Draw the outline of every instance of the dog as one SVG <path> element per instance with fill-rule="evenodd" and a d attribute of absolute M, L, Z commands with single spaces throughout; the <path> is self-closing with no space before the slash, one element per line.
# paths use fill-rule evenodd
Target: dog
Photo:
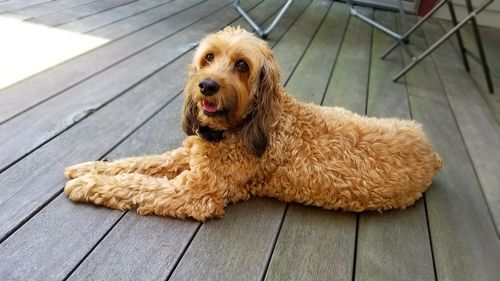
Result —
<path fill-rule="evenodd" d="M 325 208 L 356 212 L 375 210 L 403 209 L 413 204 L 431 185 L 433 177 L 442 167 L 441 158 L 433 150 L 420 125 L 414 122 L 387 118 L 379 119 L 361 116 L 339 107 L 325 107 L 299 102 L 286 92 L 280 84 L 280 70 L 270 48 L 263 40 L 240 28 L 229 27 L 203 38 L 195 52 L 184 93 L 182 128 L 188 136 L 180 148 L 158 155 L 128 158 L 112 162 L 98 161 L 82 163 L 64 169 L 68 180 L 64 190 L 71 200 L 92 203 L 123 211 L 135 208 L 142 215 L 153 214 L 178 218 L 188 217 L 202 221 L 223 215 L 225 206 L 256 196 L 271 197 L 286 202 L 293 202 Z"/>

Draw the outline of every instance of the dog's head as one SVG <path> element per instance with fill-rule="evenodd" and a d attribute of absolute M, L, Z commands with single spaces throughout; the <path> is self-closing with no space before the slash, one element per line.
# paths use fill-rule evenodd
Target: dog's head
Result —
<path fill-rule="evenodd" d="M 278 93 L 280 92 L 280 72 L 271 50 L 265 41 L 240 28 L 228 27 L 221 31 L 210 35 L 201 41 L 190 68 L 188 81 L 184 92 L 185 96 L 182 123 L 183 130 L 189 135 L 196 134 L 200 127 L 208 127 L 214 130 L 239 130 L 245 144 L 251 153 L 261 157 L 267 146 L 270 129 L 274 118 Z"/>

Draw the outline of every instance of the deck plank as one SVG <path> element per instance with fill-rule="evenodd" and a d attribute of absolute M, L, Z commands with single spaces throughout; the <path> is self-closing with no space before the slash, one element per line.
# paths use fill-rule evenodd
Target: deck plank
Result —
<path fill-rule="evenodd" d="M 457 121 L 460 132 L 466 146 L 492 215 L 498 232 L 500 235 L 500 190 L 497 185 L 500 183 L 500 174 L 497 169 L 500 165 L 500 126 L 490 112 L 488 107 L 481 95 L 480 91 L 470 75 L 464 71 L 460 58 L 450 42 L 447 42 L 439 49 L 434 52 L 433 58 L 436 63 L 437 68 L 437 72 L 443 81 L 444 89 L 454 115 Z M 426 37 L 429 42 L 433 42 L 439 38 L 435 35 L 443 32 L 441 26 L 436 22 L 426 25 Z"/>
<path fill-rule="evenodd" d="M 173 69 L 182 69 L 190 60 L 188 55 L 173 63 L 94 114 L 33 153 L 0 175 L 0 180 L 6 187 L 0 198 L 0 218 L 3 223 L 0 227 L 0 237 L 3 237 L 46 202 L 61 191 L 64 180 L 62 172 L 66 166 L 91 159 L 97 159 L 121 140 L 127 136 L 163 105 L 179 93 L 183 86 L 181 81 L 171 75 Z M 148 99 L 144 99 L 143 94 L 148 92 Z M 74 145 L 77 139 L 78 145 Z"/>
<path fill-rule="evenodd" d="M 355 215 L 259 198 L 227 207 L 225 218 L 204 223 L 152 216 L 143 218 L 133 211 L 125 213 L 91 205 L 73 203 L 61 192 L 64 182 L 62 168 L 73 163 L 105 157 L 111 159 L 161 152 L 177 147 L 184 137 L 179 126 L 182 99 L 179 95 L 195 43 L 205 33 L 217 30 L 238 16 L 227 0 L 146 1 L 138 0 L 63 24 L 59 28 L 108 38 L 114 41 L 0 91 L 0 183 L 0 280 L 153 280 L 436 280 L 499 280 L 500 246 L 493 218 L 496 206 L 494 185 L 500 181 L 493 171 L 496 166 L 497 127 L 488 110 L 489 94 L 485 93 L 484 80 L 477 64 L 472 62 L 472 76 L 464 72 L 454 41 L 450 41 L 411 71 L 397 84 L 390 80 L 410 59 L 398 50 L 383 62 L 377 58 L 391 40 L 377 30 L 371 43 L 371 28 L 356 18 L 346 19 L 346 6 L 335 2 L 329 11 L 330 0 L 295 1 L 268 39 L 282 68 L 287 90 L 306 101 L 342 106 L 362 114 L 383 117 L 413 118 L 422 123 L 436 149 L 444 159 L 444 169 L 422 200 L 406 210 Z M 45 15 L 51 6 L 55 11 L 70 10 L 80 2 L 63 0 L 48 1 L 36 0 L 0 1 L 0 16 L 36 17 Z M 417 53 L 442 32 L 443 22 L 429 24 L 412 36 L 409 48 Z M 282 1 L 241 1 L 256 8 L 250 11 L 260 22 L 276 12 Z M 24 156 L 30 146 L 18 151 L 3 148 L 4 142 L 16 134 L 37 140 L 31 142 L 34 151 Z M 397 14 L 377 11 L 376 18 L 391 27 Z M 500 55 L 494 44 L 500 39 L 491 34 L 489 52 L 493 52 L 490 62 Z M 5 138 L 3 129 L 12 121 L 20 127 Z M 39 119 L 55 123 L 55 129 L 31 124 Z M 2 122 L 2 116 L 19 113 L 28 110 L 7 122 Z M 5 104 L 10 95 L 17 95 L 17 103 Z M 232 24 L 249 25 L 240 18 Z M 463 38 L 470 44 L 470 34 L 466 31 Z M 492 66 L 495 84 L 500 80 Z M 2 165 L 4 155 L 13 158 Z M 10 5 L 7 14 L 1 10 Z"/>
<path fill-rule="evenodd" d="M 134 210 L 127 213 L 85 259 L 71 275 L 67 280 L 164 280 L 173 268 L 199 227 L 201 223 L 190 220 L 181 220 L 156 216 L 140 217 Z M 184 137 L 179 125 L 180 121 L 182 102 L 182 97 L 176 97 L 174 101 L 169 104 L 132 135 L 105 157 L 111 160 L 136 155 L 140 155 L 160 153 L 178 147 Z M 72 222 L 66 223 L 72 228 L 77 228 L 81 226 Z M 86 240 L 83 236 L 76 235 L 73 240 Z M 147 261 L 147 267 L 136 261 Z M 69 213 L 65 216 L 70 219 L 73 214 Z M 68 205 L 75 205 L 66 199 Z M 105 259 L 106 265 L 101 265 Z"/>
<path fill-rule="evenodd" d="M 405 210 L 390 211 L 382 213 L 361 213 L 359 219 L 357 250 L 357 255 L 355 280 L 435 280 L 432 259 L 432 251 L 428 231 L 424 200 L 420 199 L 415 205 Z M 407 92 L 404 83 L 394 83 L 391 79 L 395 72 L 402 68 L 403 62 L 400 50 L 396 50 L 384 60 L 379 59 L 380 54 L 393 43 L 392 39 L 378 30 L 374 30 L 369 85 L 367 115 L 378 117 L 393 117 L 405 119 L 410 119 L 410 109 Z M 397 28 L 395 13 L 376 11 L 375 20 L 388 27 L 393 29 Z M 391 100 L 389 106 L 387 100 Z"/>
<path fill-rule="evenodd" d="M 422 122 L 429 137 L 444 161 L 444 166 L 442 171 L 434 180 L 433 186 L 426 194 L 428 217 L 436 270 L 437 280 L 497 280 L 500 275 L 500 247 L 497 234 L 472 164 L 468 154 L 466 145 L 463 141 L 459 127 L 462 121 L 453 110 L 451 95 L 468 95 L 471 88 L 467 83 L 471 78 L 461 72 L 462 66 L 459 57 L 451 59 L 448 55 L 455 55 L 448 42 L 431 55 L 436 66 L 437 72 L 444 85 L 444 89 L 434 91 L 434 93 L 448 96 L 450 102 L 427 98 L 417 95 L 410 95 L 411 110 L 416 121 Z M 436 31 L 437 24 L 430 22 L 422 27 L 427 40 L 435 35 L 431 33 Z M 469 95 L 472 106 L 474 106 L 474 98 Z M 454 93 L 449 93 L 449 87 L 454 87 Z M 451 80 L 452 75 L 459 79 Z M 449 57 L 445 62 L 440 59 Z"/>
<path fill-rule="evenodd" d="M 275 200 L 262 198 L 257 198 L 228 207 L 224 218 L 220 220 L 214 220 L 202 225 L 196 236 L 177 266 L 169 280 L 260 280 L 265 272 L 267 261 L 266 257 L 270 254 L 275 236 L 279 229 L 279 223 L 284 211 L 283 204 Z"/>
<path fill-rule="evenodd" d="M 97 248 L 114 243 L 104 253 L 107 266 L 103 267 L 102 259 L 96 264 L 86 262 L 84 266 L 90 267 L 93 278 L 107 271 L 114 276 L 109 278 L 114 279 L 123 274 L 130 273 L 127 277 L 136 280 L 145 280 L 138 277 L 147 274 L 151 276 L 162 275 L 177 260 L 177 256 L 188 242 L 199 223 L 187 220 L 177 220 L 155 217 L 139 217 L 133 212 L 124 215 L 120 212 L 85 204 L 79 204 L 69 201 L 65 194 L 61 194 L 18 231 L 1 245 L 2 253 L 0 259 L 6 267 L 0 274 L 2 280 L 18 279 L 43 280 L 55 280 L 64 278 L 107 233 L 118 222 L 115 230 Z M 179 146 L 181 134 L 179 126 L 181 99 L 178 97 L 112 152 L 108 157 L 114 159 L 133 154 L 157 153 L 166 149 Z M 148 267 L 136 264 L 136 258 L 142 254 L 149 254 Z M 158 76 L 158 83 L 149 85 L 159 93 L 165 77 Z M 155 239 L 155 243 L 147 245 L 136 239 L 140 236 L 144 239 Z M 129 263 L 116 272 L 117 264 L 130 257 Z M 8 263 L 21 263 L 27 267 L 19 271 L 19 267 L 12 266 Z M 123 247 L 115 247 L 117 242 L 130 243 Z M 129 251 L 125 257 L 120 256 L 124 251 Z M 77 274 L 85 274 L 84 270 L 79 270 Z M 180 61 L 179 68 L 187 61 Z M 87 280 L 85 276 L 76 276 Z M 28 239 L 33 236 L 38 239 Z"/>
<path fill-rule="evenodd" d="M 265 280 L 331 280 L 334 276 L 336 280 L 350 280 L 352 276 L 352 269 L 354 254 L 356 223 L 356 217 L 351 214 L 338 213 L 331 211 L 291 204 L 288 208 L 283 223 L 270 263 Z M 347 6 L 334 2 L 303 57 L 286 86 L 289 93 L 306 102 L 321 103 L 338 51 L 342 42 L 348 18 Z M 323 54 L 326 48 L 330 50 L 327 57 Z"/>
<path fill-rule="evenodd" d="M 435 178 L 433 186 L 426 194 L 427 208 L 435 263 L 438 280 L 497 280 L 500 275 L 500 256 L 500 248 L 494 226 L 489 216 L 485 200 L 482 195 L 465 147 L 448 104 L 443 102 L 410 96 L 412 112 L 416 120 L 423 123 L 429 136 L 445 163 L 443 171 Z"/>
<path fill-rule="evenodd" d="M 291 94 L 299 100 L 310 102 L 317 104 L 321 104 L 329 78 L 336 60 L 348 22 L 348 11 L 347 6 L 342 3 L 335 3 L 332 7 L 319 28 L 318 29 L 314 39 L 308 47 L 303 56 L 298 66 L 294 69 L 293 74 L 287 84 L 287 88 Z M 324 50 L 329 50 L 326 54 Z"/>
<path fill-rule="evenodd" d="M 500 124 L 500 93 L 500 67 L 500 52 L 498 52 L 498 46 L 500 46 L 500 29 L 489 27 L 480 27 L 480 32 L 487 59 L 495 94 L 490 93 L 487 87 L 486 80 L 482 67 L 479 62 L 469 57 L 469 63 L 471 70 L 470 74 L 479 88 L 483 98 L 490 108 L 498 124 Z M 462 35 L 465 44 L 470 51 L 478 56 L 477 46 L 476 45 L 471 26 L 468 25 L 462 29 Z M 445 27 L 444 29 L 447 30 L 451 29 L 451 23 L 440 21 L 441 25 Z M 458 53 L 458 46 L 454 43 L 456 52 Z"/>
<path fill-rule="evenodd" d="M 37 219 L 29 221 L 20 231 L 16 232 L 16 236 L 3 242 L 0 246 L 0 279 L 4 281 L 27 280 L 62 280 L 86 252 L 93 247 L 95 243 L 108 229 L 110 224 L 118 220 L 123 214 L 119 212 L 114 212 L 91 205 L 81 206 L 75 204 L 67 207 L 67 198 L 61 195 L 43 212 L 37 215 Z M 65 227 L 66 221 L 60 218 L 67 218 L 68 212 L 73 215 L 70 219 L 81 228 L 71 228 Z M 85 237 L 86 239 L 73 240 L 72 236 L 79 237 Z M 48 228 L 54 231 L 39 231 Z"/>
<path fill-rule="evenodd" d="M 137 221 L 135 229 L 131 231 L 120 221 L 110 233 L 78 268 L 71 276 L 69 280 L 80 279 L 86 280 L 86 276 L 91 275 L 95 278 L 105 280 L 116 276 L 116 268 L 126 268 L 130 274 L 120 274 L 120 280 L 126 280 L 163 279 L 167 276 L 175 262 L 180 258 L 181 254 L 178 250 L 188 245 L 190 236 L 194 234 L 199 224 L 194 222 L 189 225 L 189 233 L 176 233 L 172 225 L 166 224 L 153 227 L 147 218 L 140 218 L 145 221 Z M 181 105 L 182 100 L 177 97 L 173 104 L 164 109 L 155 117 L 141 128 L 106 157 L 113 159 L 134 154 L 154 153 L 162 147 L 172 148 L 179 144 L 183 136 L 179 128 Z M 249 12 L 256 15 L 255 20 L 265 19 L 271 13 L 279 8 L 279 3 L 267 1 Z M 133 251 L 138 247 L 152 249 L 158 245 L 174 243 L 178 246 L 171 249 L 163 249 L 163 255 L 169 255 L 166 259 L 157 257 L 154 251 Z M 110 258 L 110 252 L 117 256 L 113 260 L 114 266 L 108 267 L 95 271 L 94 269 L 99 266 L 102 260 Z M 288 17 L 283 18 L 282 24 L 287 24 L 289 17 L 297 14 L 298 9 L 303 9 L 302 5 L 295 5 L 290 8 Z M 124 221 L 136 221 L 136 216 L 134 212 L 130 212 L 124 216 Z M 149 261 L 150 269 L 144 270 L 142 265 L 135 262 L 137 259 Z M 248 212 L 248 208 L 260 208 L 260 203 L 247 205 L 245 211 Z M 166 139 L 177 139 L 167 145 L 157 146 L 164 143 Z M 282 29 L 280 25 L 274 30 L 273 35 L 279 34 Z M 234 25 L 248 26 L 242 20 L 238 20 Z M 120 240 L 124 235 L 134 237 L 135 239 Z M 174 237 L 182 234 L 183 240 Z M 165 235 L 154 235 L 155 231 Z M 229 208 L 227 212 L 233 212 L 233 208 Z M 143 231 L 151 226 L 151 230 Z M 151 150 L 151 147 L 156 147 L 156 150 Z M 162 218 L 166 220 L 173 220 L 168 218 Z M 172 114 L 177 117 L 172 118 Z M 115 250 L 117 246 L 120 250 Z"/>
<path fill-rule="evenodd" d="M 58 26 L 58 28 L 71 31 L 73 32 L 86 33 L 120 21 L 119 25 L 122 29 L 126 25 L 124 21 L 127 19 L 131 20 L 134 19 L 137 23 L 140 18 L 147 18 L 152 23 L 156 17 L 151 17 L 151 12 L 154 10 L 161 9 L 163 16 L 168 15 L 168 12 L 174 8 L 166 4 L 176 4 L 171 2 L 174 0 L 157 0 L 153 1 L 147 0 L 140 0 L 119 7 L 74 21 Z M 101 37 L 110 38 L 110 35 Z M 141 26 L 131 25 L 137 28 Z M 167 6 L 169 10 L 164 10 Z M 142 15 L 138 17 L 141 13 Z"/>
<path fill-rule="evenodd" d="M 46 14 L 26 21 L 50 26 L 57 26 L 78 19 L 111 9 L 129 3 L 137 1 L 138 0 L 98 0 L 100 1 L 95 1 L 82 5 L 70 8 L 54 13 Z"/>
<path fill-rule="evenodd" d="M 104 71 L 40 105 L 0 126 L 0 142 L 4 142 L 0 150 L 0 154 L 8 155 L 0 159 L 0 170 L 24 155 L 86 117 L 86 116 L 120 95 L 125 91 L 187 51 L 194 47 L 194 43 L 205 34 L 215 30 L 220 26 L 221 22 L 228 23 L 236 18 L 237 14 L 232 6 L 212 2 L 213 6 L 204 11 L 199 11 L 201 16 L 211 12 L 218 11 L 212 16 L 217 17 L 217 22 L 208 17 L 171 36 Z M 55 107 L 60 109 L 54 112 Z"/>
<path fill-rule="evenodd" d="M 352 16 L 349 20 L 348 28 L 335 65 L 322 105 L 329 106 L 340 106 L 362 115 L 366 114 L 366 104 L 368 89 L 367 89 L 370 67 L 370 60 L 371 30 L 367 24 Z M 365 9 L 359 6 L 358 11 L 368 17 L 372 17 L 373 9 Z"/>
<path fill-rule="evenodd" d="M 3 3 L 0 3 L 0 13 L 6 12 L 31 6 L 47 2 L 51 1 L 49 0 L 31 0 L 27 1 L 7 1 Z"/>
<path fill-rule="evenodd" d="M 191 247 L 187 250 L 186 255 L 182 258 L 171 279 L 176 280 L 237 280 L 240 275 L 246 277 L 241 280 L 260 280 L 264 276 L 268 258 L 271 254 L 275 239 L 261 240 L 258 250 L 260 257 L 259 262 L 249 271 L 254 275 L 249 275 L 246 271 L 247 263 L 240 260 L 236 263 L 230 260 L 235 257 L 235 252 L 241 255 L 242 249 L 254 256 L 255 240 L 251 239 L 244 239 L 234 240 L 233 235 L 228 236 L 222 253 L 213 251 L 212 243 L 219 244 L 222 238 L 218 235 L 197 244 L 198 237 L 205 237 L 203 227 L 195 238 Z M 331 4 L 323 1 L 314 1 L 278 43 L 273 51 L 277 58 L 288 58 L 285 65 L 281 65 L 284 75 L 281 80 L 286 81 L 299 60 L 302 54 L 293 53 L 299 50 L 304 51 L 311 40 L 316 26 L 320 24 L 323 16 L 326 12 L 325 6 Z M 283 215 L 285 204 L 274 200 L 276 211 L 266 219 L 276 228 L 271 228 L 252 234 L 255 236 L 270 235 L 275 238 Z M 255 207 L 245 212 L 244 218 L 240 218 L 240 223 L 244 225 L 251 224 L 256 214 L 261 213 L 257 204 Z M 225 217 L 222 223 L 222 230 L 233 225 L 232 219 Z M 226 273 L 221 271 L 224 265 L 230 266 Z M 253 226 L 252 231 L 258 231 L 257 226 Z M 265 246 L 265 251 L 261 249 Z"/>
<path fill-rule="evenodd" d="M 203 14 L 202 10 L 210 10 L 211 1 L 195 9 L 187 10 L 178 14 L 175 14 L 203 0 L 187 0 L 179 2 L 169 3 L 160 7 L 99 29 L 88 34 L 115 41 L 45 71 L 0 91 L 0 124 L 40 103 L 58 94 L 95 75 L 129 57 L 143 49 L 164 39 L 181 29 L 195 22 Z M 129 36 L 125 36 L 140 29 L 141 30 Z"/>
<path fill-rule="evenodd" d="M 331 210 L 326 210 L 317 208 L 291 204 L 288 208 L 266 276 L 265 280 L 351 280 L 354 257 L 354 251 L 356 232 L 356 217 L 351 214 L 343 213 L 336 213 Z"/>
<path fill-rule="evenodd" d="M 51 1 L 15 10 L 11 10 L 10 13 L 19 16 L 23 18 L 23 20 L 43 15 L 56 12 L 62 11 L 66 9 L 78 6 L 84 4 L 95 1 L 96 0 L 54 0 L 56 1 Z"/>
<path fill-rule="evenodd" d="M 317 17 L 323 15 L 313 8 L 309 8 L 299 20 L 300 22 L 293 25 L 287 33 L 277 44 L 274 49 L 274 54 L 279 66 L 281 70 L 281 83 L 286 84 L 291 76 L 300 58 L 307 48 L 309 42 L 315 30 L 310 28 L 312 26 L 316 27 L 319 23 Z M 326 0 L 322 5 L 326 6 Z M 319 5 L 316 1 L 315 5 Z"/>
<path fill-rule="evenodd" d="M 54 272 L 50 273 L 59 276 L 63 276 L 69 273 L 72 268 L 77 265 L 80 260 L 90 250 L 109 229 L 113 227 L 113 223 L 118 219 L 115 214 L 122 214 L 113 210 L 115 221 L 111 220 L 103 223 L 103 221 L 98 214 L 92 215 L 85 213 L 83 218 L 73 211 L 66 212 L 63 210 L 72 210 L 74 204 L 67 199 L 65 195 L 62 194 L 57 197 L 56 201 L 64 201 L 61 206 L 57 204 L 57 210 L 60 211 L 59 217 L 52 219 L 64 222 L 55 229 L 51 227 L 52 225 L 43 220 L 44 217 L 51 214 L 56 211 L 52 207 L 54 203 L 51 203 L 24 226 L 6 240 L 2 245 L 2 253 L 6 253 L 0 259 L 7 259 L 16 261 L 22 259 L 27 255 L 31 256 L 28 260 L 34 269 L 39 268 L 44 268 L 40 271 L 48 270 L 46 268 L 56 266 L 46 262 L 48 258 L 46 254 L 56 254 L 48 249 L 43 245 L 26 245 L 26 247 L 31 248 L 31 252 L 26 252 L 10 247 L 18 241 L 15 237 L 25 237 L 29 235 L 24 229 L 28 229 L 30 233 L 34 229 L 44 233 L 44 240 L 56 239 L 59 249 L 64 249 L 64 246 L 71 245 L 76 241 L 82 241 L 78 251 L 61 251 L 57 253 L 59 257 L 52 259 L 57 262 L 64 259 L 66 263 L 64 268 L 60 268 Z M 79 139 L 78 132 L 76 134 L 71 134 L 76 127 L 83 127 L 79 133 L 83 134 L 89 131 L 94 132 L 99 135 L 106 131 L 106 136 L 111 135 L 107 141 L 104 137 L 102 141 L 104 145 L 88 142 L 89 144 L 86 149 L 87 159 L 98 158 L 115 143 L 119 141 L 121 137 L 111 134 L 109 129 L 96 128 L 95 124 L 103 123 L 97 120 L 104 118 L 102 116 L 115 116 L 115 114 L 126 116 L 126 114 L 116 112 L 116 110 L 125 110 L 149 112 L 155 112 L 153 108 L 148 109 L 142 101 L 143 99 L 140 93 L 147 92 L 149 93 L 147 104 L 159 106 L 165 103 L 158 100 L 158 96 L 155 99 L 154 95 L 161 95 L 165 91 L 169 91 L 169 89 L 165 88 L 164 83 L 170 87 L 177 87 L 179 92 L 182 88 L 182 81 L 170 74 L 180 69 L 184 69 L 192 55 L 185 55 L 184 58 L 177 61 L 143 83 L 136 89 L 134 89 L 136 97 L 131 97 L 132 95 L 128 93 L 105 107 L 55 140 L 54 148 L 60 147 L 60 141 L 69 142 L 73 139 Z M 160 268 L 154 268 L 149 271 L 139 270 L 140 266 L 133 268 L 129 266 L 135 264 L 134 255 L 129 255 L 130 258 L 128 267 L 137 275 L 146 275 L 163 274 L 169 270 L 167 266 L 172 266 L 180 253 L 179 249 L 184 245 L 188 243 L 189 239 L 177 240 L 178 248 L 173 248 L 171 253 L 163 253 L 170 258 L 166 260 L 151 258 L 157 262 Z M 124 152 L 131 153 L 131 149 L 140 154 L 147 152 L 146 150 L 137 150 L 133 148 L 138 145 L 142 149 L 152 149 L 148 146 L 144 146 L 143 138 L 132 137 L 133 141 L 125 141 L 124 144 L 125 149 L 116 155 L 110 155 L 113 157 L 122 157 Z M 5 272 L 2 272 L 1 276 L 32 276 L 33 279 L 44 279 L 47 272 L 40 272 L 40 276 L 36 270 L 19 273 L 15 271 L 15 267 L 7 266 Z M 168 125 L 171 127 L 175 125 L 178 128 L 180 107 L 181 102 L 179 98 L 173 105 L 176 110 L 169 109 L 165 109 L 161 112 L 167 113 L 169 121 Z M 60 237 L 66 233 L 65 229 L 80 229 L 83 221 L 88 223 L 86 229 L 95 228 L 95 234 L 89 237 L 76 235 Z M 172 235 L 181 235 L 184 230 L 192 234 L 196 228 L 197 222 L 194 229 L 192 223 L 187 230 L 182 228 L 178 234 L 175 233 L 175 226 L 170 232 L 166 231 L 162 233 L 171 233 Z M 83 268 L 77 272 L 85 274 L 85 269 L 93 269 L 95 265 L 91 261 L 83 263 Z M 104 240 L 107 245 L 117 243 L 113 237 L 123 237 L 124 234 L 119 234 L 108 239 Z M 139 233 L 145 235 L 149 234 L 157 238 L 162 237 L 150 232 L 144 233 L 140 231 L 140 226 L 144 223 L 139 222 L 136 229 Z M 100 270 L 99 274 L 107 275 L 116 274 L 113 267 L 108 270 Z M 177 141 L 177 146 L 181 135 L 179 129 L 176 129 L 174 134 L 169 137 L 170 141 L 173 136 Z M 122 131 L 126 126 L 116 123 L 108 126 L 118 128 L 118 131 Z M 165 144 L 164 140 L 153 143 L 152 147 L 158 148 L 160 144 Z M 119 222 L 117 231 L 128 231 L 128 228 L 123 228 Z M 135 110 L 130 108 L 127 104 L 133 104 L 142 109 Z M 164 240 L 156 240 L 148 246 L 153 247 Z M 60 171 L 67 163 L 59 166 L 50 168 Z M 145 132 L 151 133 L 159 127 L 149 128 Z M 129 219 L 128 217 L 133 215 L 126 214 L 124 223 L 128 223 Z M 164 227 L 171 227 L 176 225 L 168 222 Z M 60 176 L 51 175 L 61 181 Z M 148 225 L 149 221 L 145 219 L 144 224 Z M 55 183 L 56 188 L 63 185 Z M 71 257 L 65 257 L 63 256 L 71 253 Z M 161 124 L 162 126 L 165 124 L 156 122 L 156 125 Z M 134 119 L 141 119 L 136 115 Z M 141 127 L 139 132 L 144 133 Z M 105 248 L 106 252 L 112 250 Z M 67 218 L 69 213 L 72 218 Z M 45 245 L 51 245 L 48 241 Z M 76 204 L 80 207 L 85 205 Z M 91 138 L 97 138 L 91 136 L 87 136 Z M 126 263 L 128 259 L 123 259 Z M 126 130 L 122 133 L 127 134 Z M 176 92 L 171 89 L 170 92 Z M 93 258 L 94 254 L 89 257 Z M 127 240 L 132 242 L 135 240 Z M 95 156 L 88 156 L 92 154 Z M 138 245 L 131 245 L 135 247 Z M 165 264 L 167 267 L 163 268 Z"/>
<path fill-rule="evenodd" d="M 0 211 L 0 219 L 9 223 L 1 224 L 0 233 L 2 237 L 33 212 L 59 189 L 62 179 L 53 170 L 60 171 L 69 164 L 95 158 L 103 152 L 92 157 L 88 150 L 91 145 L 98 145 L 94 139 L 98 136 L 90 137 L 86 129 L 77 131 L 74 126 L 70 129 L 71 133 L 63 134 L 34 152 L 0 175 L 0 180 L 6 183 L 7 189 L 0 196 Z M 147 88 L 129 93 L 121 96 L 134 97 L 139 100 L 134 102 L 133 106 L 144 103 L 142 107 L 116 115 L 122 118 L 115 118 L 108 124 L 97 121 L 101 127 L 92 132 L 104 136 L 98 137 L 102 145 L 111 145 L 109 139 L 120 139 L 119 135 L 126 135 L 127 131 L 123 129 L 127 127 L 131 130 L 141 122 L 140 116 L 154 111 L 144 111 L 148 106 L 157 108 L 162 105 L 154 97 L 159 98 L 165 98 L 169 95 L 162 95 L 158 90 L 166 91 L 165 87 L 157 86 L 157 88 Z M 201 21 L 197 27 L 189 33 L 187 29 L 176 42 L 180 45 L 184 42 L 195 40 L 210 32 L 227 24 L 238 17 L 236 12 L 231 8 L 232 13 L 228 13 L 225 9 L 219 11 L 221 15 L 213 19 L 207 19 L 210 23 Z M 185 60 L 180 66 L 178 60 L 159 71 L 165 74 L 163 83 L 170 81 L 168 85 L 172 92 L 166 92 L 170 95 L 174 95 L 183 89 L 183 85 L 176 75 L 168 75 L 168 69 L 172 74 L 172 69 L 184 69 L 190 60 Z M 37 183 L 44 183 L 41 187 L 36 184 L 32 186 L 34 178 L 21 175 L 27 173 L 25 169 L 39 167 L 30 175 L 38 177 Z M 88 144 L 73 148 L 63 143 L 72 143 L 72 139 L 82 141 L 87 138 Z M 54 159 L 54 155 L 58 155 L 65 150 L 69 150 L 62 161 L 58 159 Z M 100 110 L 93 114 L 87 119 L 94 120 L 96 114 L 102 118 L 106 118 Z M 133 120 L 126 121 L 127 116 L 131 117 L 126 112 L 137 112 L 138 112 Z M 83 122 L 83 127 L 92 125 L 91 121 Z M 140 100 L 144 93 L 148 93 L 148 99 Z M 152 59 L 158 60 L 159 55 L 151 55 Z M 54 161 L 53 166 L 46 159 Z M 157 50 L 165 54 L 164 49 Z M 107 113 L 113 116 L 118 113 Z M 154 79 L 152 83 L 160 83 Z M 103 109 L 108 110 L 109 104 Z M 254 3 L 258 1 L 249 1 L 248 3 Z M 172 45 L 177 44 L 172 41 Z M 118 98 L 114 100 L 124 100 Z M 122 125 L 122 130 L 118 130 Z M 72 134 L 84 136 L 76 136 Z"/>

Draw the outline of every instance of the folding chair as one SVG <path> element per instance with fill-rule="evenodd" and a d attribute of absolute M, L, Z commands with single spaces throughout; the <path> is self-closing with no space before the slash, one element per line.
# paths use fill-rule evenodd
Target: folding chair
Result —
<path fill-rule="evenodd" d="M 454 27 L 426 50 L 416 57 L 413 58 L 413 61 L 394 77 L 392 81 L 397 81 L 410 70 L 441 45 L 454 34 L 456 33 L 464 65 L 467 72 L 471 71 L 470 70 L 467 58 L 468 55 L 477 60 L 482 64 L 484 74 L 486 79 L 489 92 L 493 94 L 494 92 L 491 76 L 481 39 L 476 19 L 477 15 L 493 2 L 495 0 L 487 0 L 485 1 L 475 9 L 474 9 L 470 0 L 465 0 L 468 12 L 468 15 L 460 22 L 457 21 L 452 1 L 450 0 L 442 0 L 430 11 L 403 35 L 401 39 L 406 39 L 414 32 L 428 19 L 445 4 L 448 4 L 450 13 Z M 468 21 L 471 21 L 474 35 L 480 58 L 476 59 L 474 55 L 464 47 L 462 38 L 459 31 Z M 403 40 L 399 40 L 383 53 L 381 57 L 383 59 L 398 46 L 400 46 L 402 41 Z"/>
<path fill-rule="evenodd" d="M 290 6 L 292 4 L 293 0 L 287 0 L 287 1 L 283 6 L 280 11 L 271 24 L 266 30 L 262 29 L 240 6 L 240 0 L 235 0 L 233 4 L 236 9 L 245 19 L 259 35 L 261 38 L 266 39 L 270 32 L 274 29 L 278 22 L 283 16 L 286 11 Z"/>

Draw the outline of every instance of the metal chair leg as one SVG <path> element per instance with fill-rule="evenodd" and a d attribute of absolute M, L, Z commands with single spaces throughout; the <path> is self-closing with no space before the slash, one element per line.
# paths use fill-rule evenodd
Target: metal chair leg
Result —
<path fill-rule="evenodd" d="M 385 33 L 397 41 L 403 43 L 402 39 L 402 35 L 386 27 L 366 16 L 358 12 L 353 3 L 352 0 L 346 0 L 349 10 L 351 15 L 355 16 Z M 402 0 L 398 0 L 400 5 L 399 12 L 402 19 L 402 23 L 403 21 L 405 26 L 406 24 L 406 17 L 404 11 L 403 5 L 402 4 Z M 407 28 L 403 25 L 403 29 Z M 403 30 L 403 32 L 405 31 L 407 30 Z"/>
<path fill-rule="evenodd" d="M 474 18 L 495 0 L 488 0 L 483 2 L 479 7 L 469 13 L 469 15 L 465 17 L 462 21 L 455 26 L 436 42 L 425 51 L 413 60 L 412 63 L 407 66 L 393 78 L 395 82 L 410 70 L 417 64 L 431 53 L 442 44 L 462 27 L 469 21 Z"/>
<path fill-rule="evenodd" d="M 446 3 L 450 0 L 444 0 L 440 2 L 430 11 L 412 27 L 402 36 L 402 41 L 408 39 L 410 35 L 414 32 L 429 18 L 436 12 Z M 397 41 L 387 49 L 379 58 L 383 59 L 389 54 L 398 46 L 400 45 L 400 41 Z"/>
<path fill-rule="evenodd" d="M 485 52 L 482 43 L 479 30 L 477 23 L 477 21 L 475 17 L 474 16 L 471 20 L 473 32 L 475 39 L 480 58 L 484 74 L 486 79 L 489 92 L 492 94 L 494 93 L 493 85 L 489 68 L 487 61 Z M 472 5 L 471 0 L 465 0 L 468 12 L 471 13 L 473 9 Z"/>
<path fill-rule="evenodd" d="M 236 0 L 232 3 L 236 9 L 245 19 L 259 35 L 261 38 L 266 39 L 269 34 L 276 26 L 279 21 L 283 16 L 286 11 L 290 6 L 292 4 L 293 0 L 287 0 L 287 1 L 273 21 L 270 26 L 266 29 L 265 30 L 260 27 L 240 6 L 240 0 Z"/>
<path fill-rule="evenodd" d="M 467 72 L 470 72 L 470 69 L 467 57 L 466 49 L 465 49 L 461 35 L 459 30 L 457 30 L 456 35 L 458 43 L 464 66 Z M 455 12 L 453 3 L 450 1 L 448 1 L 448 6 L 453 25 L 454 27 L 458 24 Z"/>

